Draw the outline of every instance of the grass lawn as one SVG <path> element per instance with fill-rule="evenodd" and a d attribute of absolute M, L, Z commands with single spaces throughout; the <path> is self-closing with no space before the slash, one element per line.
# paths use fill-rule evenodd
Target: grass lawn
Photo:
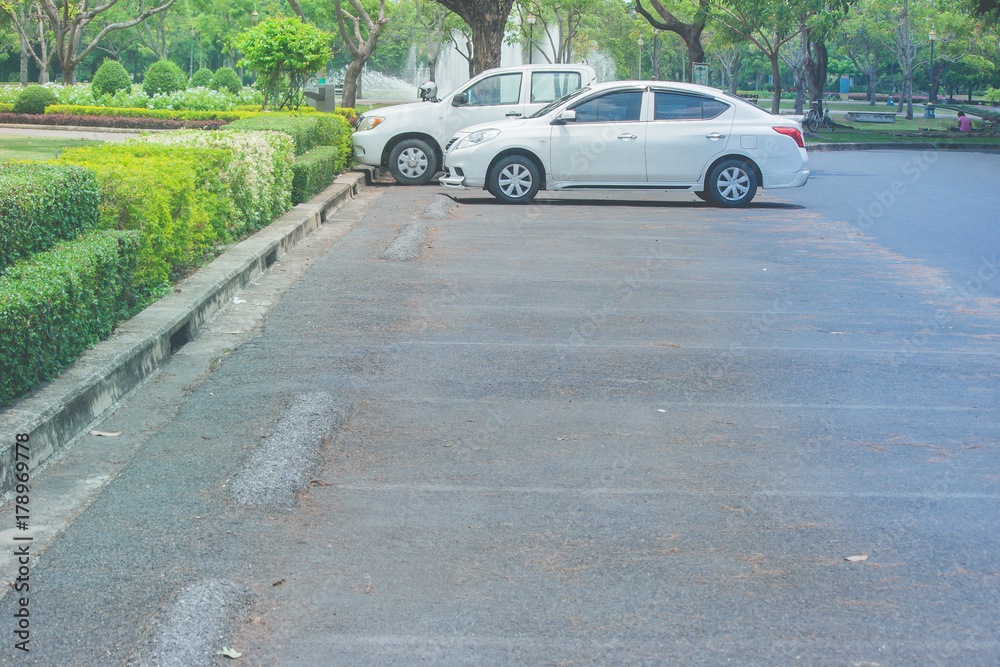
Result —
<path fill-rule="evenodd" d="M 83 146 L 104 143 L 100 141 L 82 139 L 37 137 L 33 136 L 0 134 L 0 163 L 12 160 L 47 160 L 56 157 L 57 153 L 66 148 Z"/>

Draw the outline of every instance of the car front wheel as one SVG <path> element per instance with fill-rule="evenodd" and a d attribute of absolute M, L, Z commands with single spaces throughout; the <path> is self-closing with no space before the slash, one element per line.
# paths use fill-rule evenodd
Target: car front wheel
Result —
<path fill-rule="evenodd" d="M 388 166 L 391 174 L 397 183 L 404 185 L 422 185 L 428 183 L 438 171 L 437 157 L 434 151 L 428 143 L 419 139 L 407 139 L 396 144 L 390 153 Z"/>
<path fill-rule="evenodd" d="M 754 197 L 758 186 L 757 178 L 755 170 L 743 160 L 729 159 L 721 162 L 711 170 L 706 181 L 706 191 L 716 205 L 727 207 L 742 207 L 748 205 Z"/>
<path fill-rule="evenodd" d="M 501 159 L 491 170 L 488 184 L 490 192 L 501 202 L 509 204 L 521 204 L 532 200 L 539 190 L 541 182 L 540 171 L 536 165 L 531 159 L 518 155 L 513 155 Z"/>

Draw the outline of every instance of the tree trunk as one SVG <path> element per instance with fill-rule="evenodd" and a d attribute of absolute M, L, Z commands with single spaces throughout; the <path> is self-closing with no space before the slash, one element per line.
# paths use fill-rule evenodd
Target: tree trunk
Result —
<path fill-rule="evenodd" d="M 495 12 L 488 12 L 480 17 L 479 25 L 471 25 L 473 34 L 474 75 L 486 70 L 501 66 L 501 56 L 505 26 L 507 17 Z"/>
<path fill-rule="evenodd" d="M 20 76 L 19 80 L 21 86 L 26 86 L 28 82 L 29 54 L 28 45 L 23 39 L 19 38 L 21 51 L 20 52 Z"/>
<path fill-rule="evenodd" d="M 356 106 L 360 75 L 365 61 L 355 59 L 347 67 L 344 80 L 341 103 L 342 107 L 352 108 Z"/>
<path fill-rule="evenodd" d="M 809 52 L 806 62 L 806 71 L 808 80 L 809 102 L 810 106 L 819 109 L 819 103 L 823 98 L 828 68 L 828 51 L 823 41 L 812 41 L 807 33 Z"/>
<path fill-rule="evenodd" d="M 768 54 L 772 69 L 772 76 L 774 84 L 774 89 L 772 103 L 771 113 L 777 115 L 780 113 L 781 92 L 782 91 L 781 84 L 780 72 L 779 55 L 777 51 Z"/>
<path fill-rule="evenodd" d="M 653 16 L 642 5 L 640 0 L 636 0 L 635 5 L 636 11 L 645 18 L 650 25 L 661 30 L 672 32 L 680 36 L 685 43 L 689 59 L 692 67 L 681 76 L 689 82 L 693 81 L 693 64 L 705 62 L 704 48 L 701 43 L 701 38 L 705 23 L 705 18 L 691 23 L 684 23 L 672 14 L 659 2 L 654 2 L 653 7 L 659 18 Z M 707 13 L 708 5 L 708 0 L 698 0 L 698 5 L 702 12 Z"/>

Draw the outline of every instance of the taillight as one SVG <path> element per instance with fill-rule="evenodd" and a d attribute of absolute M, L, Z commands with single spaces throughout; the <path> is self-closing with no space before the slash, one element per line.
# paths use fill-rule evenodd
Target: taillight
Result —
<path fill-rule="evenodd" d="M 791 137 L 796 143 L 799 148 L 804 148 L 803 138 L 801 132 L 797 129 L 792 127 L 778 126 L 771 128 L 781 134 Z"/>

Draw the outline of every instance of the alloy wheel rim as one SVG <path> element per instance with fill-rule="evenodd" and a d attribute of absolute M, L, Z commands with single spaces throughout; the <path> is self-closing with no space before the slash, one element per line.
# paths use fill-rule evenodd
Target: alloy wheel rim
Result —
<path fill-rule="evenodd" d="M 528 192 L 532 184 L 532 179 L 530 171 L 523 165 L 515 163 L 504 167 L 499 174 L 498 183 L 501 191 L 509 197 L 515 198 L 519 198 Z"/>
<path fill-rule="evenodd" d="M 724 170 L 720 175 L 717 182 L 717 188 L 722 197 L 729 201 L 738 201 L 746 195 L 750 188 L 750 179 L 748 174 L 742 169 L 735 167 L 731 167 Z"/>
<path fill-rule="evenodd" d="M 397 161 L 397 166 L 400 172 L 407 178 L 415 178 L 421 176 L 427 171 L 428 161 L 426 154 L 422 150 L 415 148 L 408 148 L 401 152 Z"/>

